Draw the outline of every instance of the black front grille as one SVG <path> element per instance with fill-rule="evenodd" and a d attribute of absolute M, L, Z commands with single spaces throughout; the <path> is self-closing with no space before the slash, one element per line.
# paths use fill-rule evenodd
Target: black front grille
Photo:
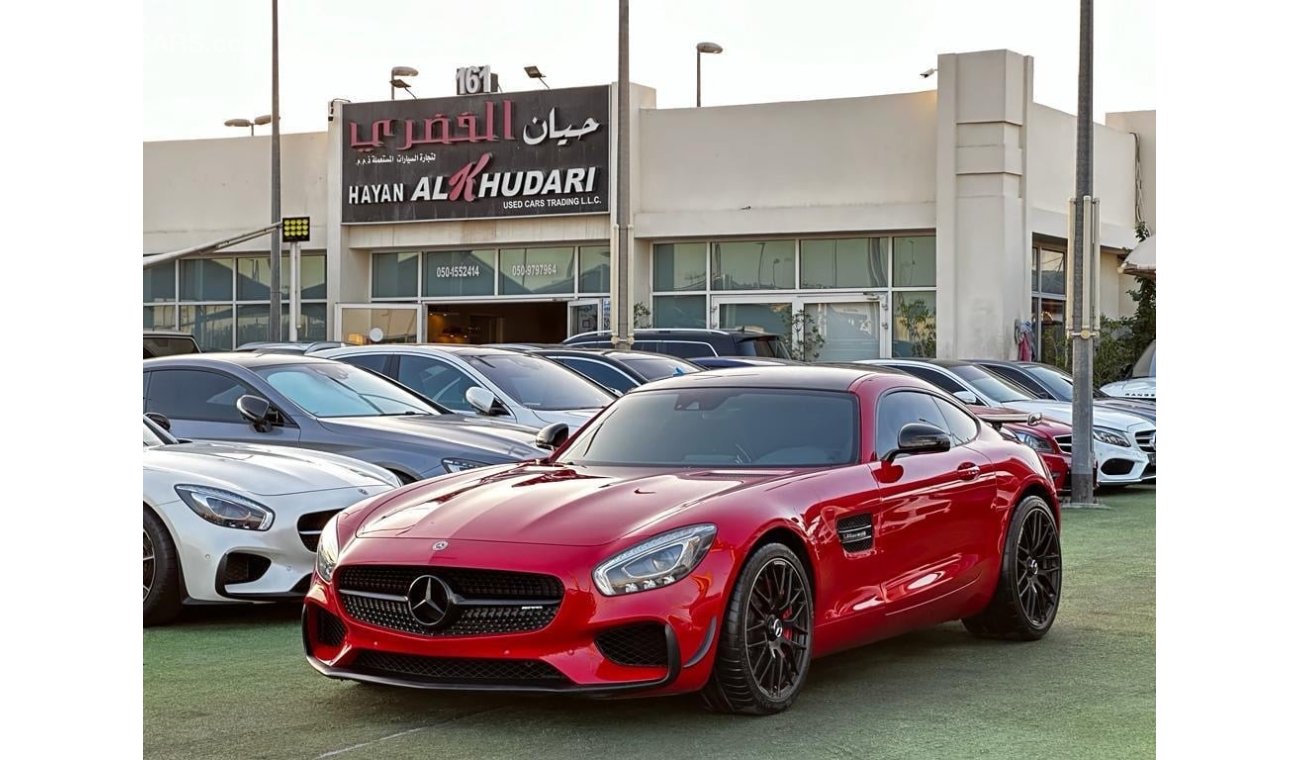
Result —
<path fill-rule="evenodd" d="M 1155 430 L 1148 430 L 1135 433 L 1135 438 L 1139 449 L 1149 454 L 1155 453 Z"/>
<path fill-rule="evenodd" d="M 1072 435 L 1062 435 L 1055 438 L 1056 442 L 1062 451 L 1067 454 L 1071 452 L 1072 442 Z"/>
<path fill-rule="evenodd" d="M 320 642 L 328 646 L 338 646 L 342 644 L 345 636 L 345 626 L 337 617 L 325 610 L 317 607 L 315 608 L 317 632 L 317 637 Z"/>
<path fill-rule="evenodd" d="M 361 650 L 349 669 L 364 674 L 398 677 L 404 680 L 435 684 L 456 685 L 489 685 L 523 687 L 528 686 L 561 687 L 572 683 L 552 666 L 542 661 L 523 660 L 429 657 Z"/>
<path fill-rule="evenodd" d="M 262 577 L 270 567 L 271 562 L 268 558 L 252 554 L 240 552 L 232 552 L 225 557 L 224 566 L 221 578 L 223 585 L 231 585 L 252 582 Z"/>
<path fill-rule="evenodd" d="M 598 649 L 607 659 L 618 664 L 628 666 L 667 666 L 668 654 L 666 634 L 662 625 L 650 623 L 626 626 L 605 631 L 597 635 L 595 641 Z"/>
<path fill-rule="evenodd" d="M 297 524 L 297 530 L 304 546 L 313 553 L 317 551 L 320 535 L 326 523 L 341 510 L 332 510 L 306 514 L 300 517 Z"/>
<path fill-rule="evenodd" d="M 337 570 L 337 582 L 344 611 L 351 618 L 372 625 L 403 632 L 433 637 L 504 634 L 536 631 L 548 625 L 557 614 L 563 588 L 559 579 L 544 575 L 488 570 L 428 567 L 352 566 Z M 427 628 L 415 619 L 405 598 L 413 582 L 424 575 L 433 575 L 446 582 L 453 592 L 470 604 L 456 606 L 436 629 Z"/>
<path fill-rule="evenodd" d="M 1101 467 L 1101 473 L 1112 476 L 1123 476 L 1127 475 L 1137 466 L 1134 462 L 1124 459 L 1109 459 Z"/>

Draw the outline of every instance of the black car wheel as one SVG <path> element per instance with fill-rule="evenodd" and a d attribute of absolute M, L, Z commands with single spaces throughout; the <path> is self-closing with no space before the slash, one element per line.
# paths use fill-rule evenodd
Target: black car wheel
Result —
<path fill-rule="evenodd" d="M 157 516 L 148 507 L 144 507 L 144 555 L 143 570 L 144 574 L 143 621 L 146 626 L 162 624 L 172 620 L 181 610 L 181 600 L 179 564 L 174 545 L 165 527 Z"/>
<path fill-rule="evenodd" d="M 713 672 L 703 692 L 706 707 L 714 711 L 761 715 L 779 712 L 789 707 L 803 687 L 811 659 L 813 607 L 811 585 L 801 562 L 789 548 L 781 544 L 768 544 L 759 548 L 746 563 L 729 600 Z"/>
<path fill-rule="evenodd" d="M 1059 607 L 1062 584 L 1062 562 L 1058 528 L 1055 518 L 1046 502 L 1038 496 L 1028 496 L 1018 505 L 1010 523 L 1004 547 L 999 583 L 993 597 L 986 608 L 978 614 L 962 621 L 967 629 L 977 637 L 1027 641 L 1040 639 L 1050 630 Z"/>

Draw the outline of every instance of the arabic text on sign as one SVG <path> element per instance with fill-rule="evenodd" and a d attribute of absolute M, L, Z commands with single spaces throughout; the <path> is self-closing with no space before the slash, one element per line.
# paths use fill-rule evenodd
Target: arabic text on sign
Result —
<path fill-rule="evenodd" d="M 511 274 L 513 277 L 534 276 L 553 276 L 558 274 L 558 267 L 554 264 L 531 264 L 527 265 L 516 265 L 511 267 Z"/>
<path fill-rule="evenodd" d="M 442 279 L 453 278 L 480 277 L 480 268 L 476 265 L 464 265 L 462 266 L 437 266 L 435 272 L 435 276 Z"/>

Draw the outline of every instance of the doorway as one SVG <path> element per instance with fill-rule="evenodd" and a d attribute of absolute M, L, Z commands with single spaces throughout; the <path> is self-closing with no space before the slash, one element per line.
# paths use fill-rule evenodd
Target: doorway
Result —
<path fill-rule="evenodd" d="M 554 301 L 534 302 L 500 302 L 446 303 L 426 304 L 425 342 L 433 343 L 484 344 L 493 343 L 560 343 L 567 337 L 569 312 L 567 303 Z"/>

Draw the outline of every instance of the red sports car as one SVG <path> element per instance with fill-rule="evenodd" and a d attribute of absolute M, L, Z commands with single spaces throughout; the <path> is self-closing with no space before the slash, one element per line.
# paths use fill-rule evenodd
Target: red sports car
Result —
<path fill-rule="evenodd" d="M 413 484 L 347 508 L 324 528 L 303 614 L 303 641 L 309 663 L 326 676 L 418 688 L 614 694 L 702 692 L 706 706 L 724 712 L 767 714 L 788 708 L 803 687 L 812 657 L 958 618 L 977 637 L 1037 640 L 1052 627 L 1060 597 L 1059 506 L 1042 460 L 1028 447 L 1007 439 L 919 379 L 869 368 L 790 367 L 720 369 L 670 378 L 632 389 L 567 440 L 555 424 L 538 434 L 558 446 L 546 460 L 473 469 Z"/>

